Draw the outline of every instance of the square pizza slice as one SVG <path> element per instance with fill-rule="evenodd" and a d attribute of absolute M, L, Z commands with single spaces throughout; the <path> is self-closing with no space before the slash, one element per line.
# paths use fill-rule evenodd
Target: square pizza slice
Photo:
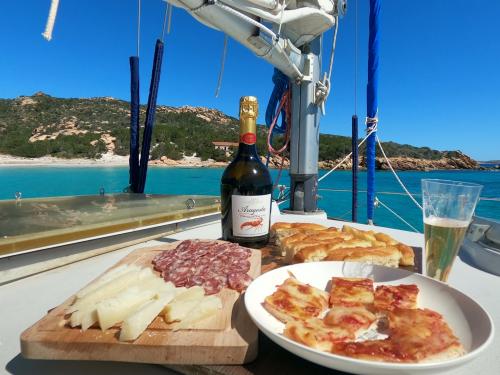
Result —
<path fill-rule="evenodd" d="M 396 308 L 411 309 L 416 309 L 419 290 L 417 285 L 411 284 L 403 284 L 398 286 L 386 285 L 381 285 L 376 287 L 374 298 L 374 308 L 380 311 L 390 311 Z"/>
<path fill-rule="evenodd" d="M 328 293 L 304 283 L 302 283 L 292 276 L 283 282 L 272 295 L 265 298 L 263 305 L 265 309 L 279 320 L 285 322 L 296 319 L 306 319 L 311 317 L 315 317 L 322 313 L 328 306 Z"/>
<path fill-rule="evenodd" d="M 338 305 L 347 306 L 356 306 L 372 304 L 374 300 L 373 285 L 373 280 L 368 278 L 351 278 L 333 277 L 331 283 L 331 288 L 329 301 L 330 305 L 334 307 Z"/>

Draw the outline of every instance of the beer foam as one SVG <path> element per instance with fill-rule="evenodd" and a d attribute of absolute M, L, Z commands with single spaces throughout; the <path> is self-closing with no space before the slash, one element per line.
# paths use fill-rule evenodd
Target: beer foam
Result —
<path fill-rule="evenodd" d="M 424 223 L 428 225 L 430 225 L 442 227 L 455 228 L 461 228 L 468 227 L 470 221 L 452 219 L 448 218 L 443 218 L 434 216 L 430 216 L 426 218 L 424 218 Z"/>

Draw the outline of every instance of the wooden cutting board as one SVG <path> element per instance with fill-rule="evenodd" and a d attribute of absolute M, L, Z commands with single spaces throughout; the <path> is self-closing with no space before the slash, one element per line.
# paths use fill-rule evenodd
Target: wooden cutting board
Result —
<path fill-rule="evenodd" d="M 89 360 L 135 362 L 165 364 L 242 364 L 254 360 L 257 354 L 258 338 L 258 330 L 249 317 L 244 306 L 243 295 L 229 289 L 224 289 L 217 295 L 222 299 L 223 309 L 216 317 L 205 322 L 195 329 L 174 331 L 171 326 L 165 324 L 162 318 L 157 317 L 140 337 L 132 343 L 118 341 L 119 327 L 113 327 L 103 332 L 98 328 L 94 327 L 84 331 L 78 328 L 72 328 L 67 325 L 66 308 L 74 302 L 75 296 L 71 297 L 62 304 L 48 312 L 46 316 L 21 334 L 21 352 L 24 357 L 32 359 Z M 136 264 L 142 266 L 151 266 L 151 261 L 159 252 L 176 248 L 178 241 L 159 247 L 139 249 L 131 253 L 112 268 L 122 264 Z M 261 251 L 252 250 L 250 276 L 256 278 L 261 272 Z"/>

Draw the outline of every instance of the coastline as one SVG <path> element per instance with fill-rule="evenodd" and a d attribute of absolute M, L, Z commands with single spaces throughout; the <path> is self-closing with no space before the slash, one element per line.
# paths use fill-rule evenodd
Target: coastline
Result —
<path fill-rule="evenodd" d="M 45 156 L 37 158 L 28 158 L 4 154 L 0 154 L 0 167 L 110 167 L 129 167 L 129 157 L 117 155 L 109 152 L 104 154 L 98 159 L 81 158 L 67 159 L 50 156 Z M 395 157 L 390 159 L 395 170 L 401 171 L 460 170 L 489 170 L 490 168 L 482 167 L 474 163 L 465 162 L 457 164 L 455 160 L 452 164 L 449 159 L 436 161 L 408 158 Z M 224 168 L 230 163 L 226 162 L 218 162 L 211 159 L 203 160 L 195 156 L 185 156 L 180 160 L 175 160 L 169 159 L 164 156 L 159 159 L 149 161 L 149 167 L 170 168 Z M 321 161 L 318 164 L 318 170 L 329 170 L 341 160 Z M 377 158 L 377 170 L 382 171 L 389 169 L 385 162 Z M 281 163 L 277 160 L 270 159 L 269 168 L 274 169 L 278 169 Z M 341 170 L 351 170 L 351 164 L 350 159 L 337 169 Z M 290 167 L 287 159 L 283 167 L 286 169 Z M 361 161 L 359 168 L 361 170 L 365 169 Z"/>

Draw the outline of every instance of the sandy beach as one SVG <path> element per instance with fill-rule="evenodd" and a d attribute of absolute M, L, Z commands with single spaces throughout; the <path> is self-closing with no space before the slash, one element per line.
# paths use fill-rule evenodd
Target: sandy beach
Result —
<path fill-rule="evenodd" d="M 106 167 L 129 166 L 129 156 L 123 156 L 107 153 L 98 159 L 88 159 L 82 158 L 66 159 L 49 156 L 34 158 L 28 158 L 9 155 L 4 154 L 0 154 L 0 167 L 28 167 L 39 166 L 62 167 Z M 225 167 L 227 163 L 210 160 L 201 160 L 201 158 L 194 156 L 186 156 L 181 160 L 173 160 L 163 157 L 158 160 L 149 160 L 149 166 L 186 168 L 215 167 Z"/>
<path fill-rule="evenodd" d="M 27 158 L 3 154 L 0 154 L 0 166 L 4 167 L 15 166 L 51 166 L 55 167 L 60 166 L 60 167 L 73 166 L 77 167 L 104 166 L 128 166 L 128 156 L 120 156 L 112 154 L 105 154 L 99 159 L 83 159 L 85 158 L 68 159 L 58 158 L 50 156 L 46 156 L 38 158 Z"/>

